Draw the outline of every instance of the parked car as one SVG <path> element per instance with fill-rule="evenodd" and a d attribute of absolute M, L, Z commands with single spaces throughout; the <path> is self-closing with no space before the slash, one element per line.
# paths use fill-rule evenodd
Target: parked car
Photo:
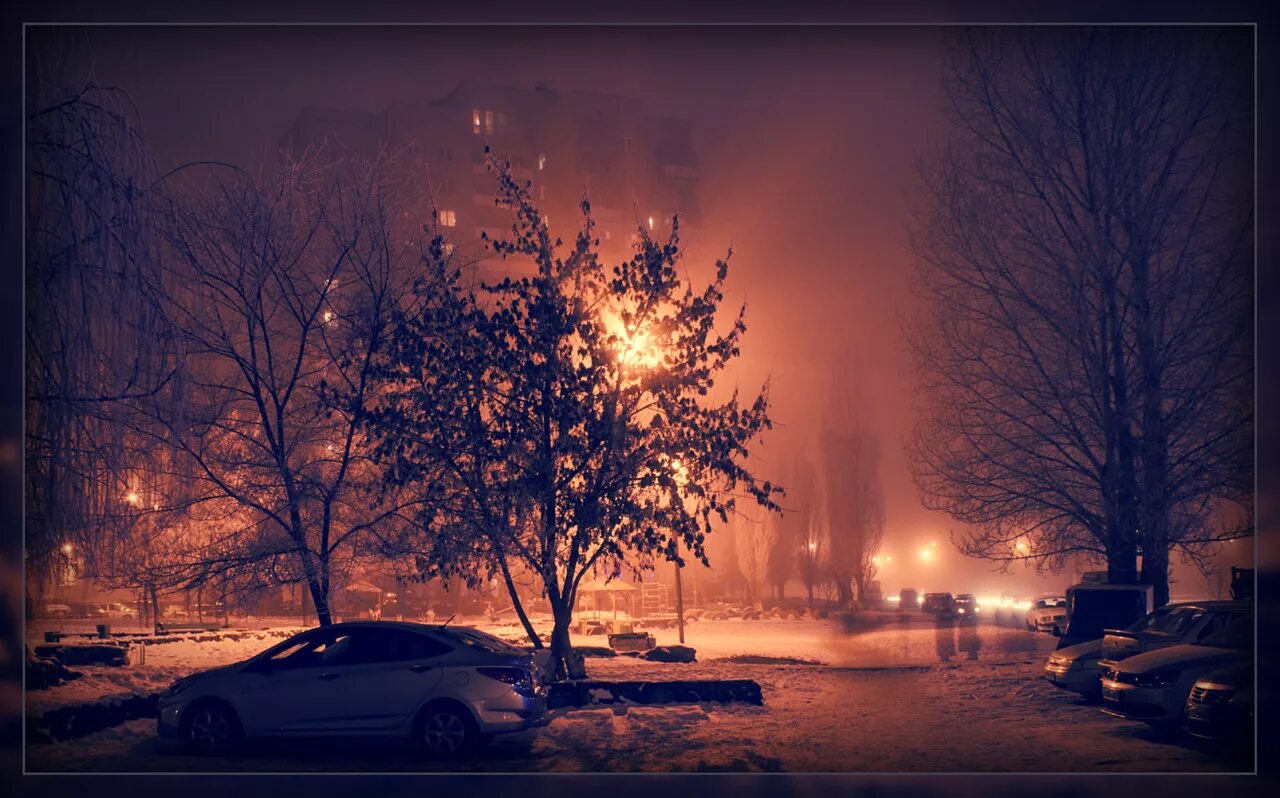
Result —
<path fill-rule="evenodd" d="M 1025 620 L 1028 631 L 1039 632 L 1047 632 L 1059 636 L 1065 631 L 1068 616 L 1066 598 L 1062 596 L 1049 595 L 1036 598 L 1026 613 Z"/>
<path fill-rule="evenodd" d="M 981 611 L 981 606 L 976 598 L 973 594 L 963 593 L 955 596 L 953 603 L 953 609 L 956 616 L 963 621 L 976 621 Z"/>
<path fill-rule="evenodd" d="M 1244 662 L 1234 666 L 1214 671 L 1198 679 L 1193 685 L 1185 707 L 1187 729 L 1192 735 L 1206 739 L 1247 740 L 1254 730 L 1254 668 L 1252 662 Z"/>
<path fill-rule="evenodd" d="M 341 623 L 302 632 L 243 662 L 195 674 L 174 682 L 159 700 L 158 735 L 180 739 L 200 752 L 223 753 L 245 738 L 324 735 L 399 738 L 415 741 L 433 756 L 456 756 L 473 748 L 484 736 L 525 729 L 546 723 L 546 693 L 533 654 L 475 629 L 389 621 Z"/>
<path fill-rule="evenodd" d="M 884 604 L 884 596 L 882 590 L 880 580 L 871 580 L 867 583 L 865 596 L 861 597 L 865 607 L 870 608 L 881 608 Z"/>
<path fill-rule="evenodd" d="M 921 608 L 924 612 L 936 614 L 945 617 L 949 617 L 954 615 L 954 599 L 951 593 L 941 593 L 935 592 L 925 594 L 923 603 Z"/>
<path fill-rule="evenodd" d="M 136 617 L 138 613 L 136 606 L 119 602 L 113 602 L 107 605 L 109 614 L 113 616 L 130 617 Z"/>
<path fill-rule="evenodd" d="M 1190 602 L 1158 608 L 1123 631 L 1109 629 L 1103 639 L 1089 641 L 1058 649 L 1049 657 L 1044 670 L 1044 677 L 1058 687 L 1095 698 L 1100 691 L 1101 660 L 1119 661 L 1135 654 L 1178 644 L 1199 642 L 1227 623 L 1232 618 L 1249 610 L 1248 602 L 1218 602 Z"/>
<path fill-rule="evenodd" d="M 41 610 L 41 615 L 50 618 L 66 618 L 72 616 L 72 609 L 70 605 L 61 603 L 46 603 Z"/>
<path fill-rule="evenodd" d="M 1252 659 L 1254 619 L 1252 613 L 1239 617 L 1198 644 L 1181 644 L 1139 654 L 1118 662 L 1099 662 L 1102 673 L 1101 686 L 1104 712 L 1117 716 L 1156 725 L 1181 723 L 1184 718 L 1186 706 L 1192 687 L 1200 678 L 1220 669 L 1244 664 Z"/>
<path fill-rule="evenodd" d="M 1136 654 L 1180 643 L 1197 643 L 1227 625 L 1230 621 L 1251 611 L 1252 603 L 1244 601 L 1207 601 L 1173 604 L 1157 609 L 1125 630 L 1107 629 L 1103 639 L 1103 656 L 1105 660 L 1119 661 Z"/>
<path fill-rule="evenodd" d="M 907 588 L 900 590 L 899 596 L 899 609 L 917 609 L 920 605 L 918 592 L 914 589 Z"/>
<path fill-rule="evenodd" d="M 1056 650 L 1049 656 L 1042 676 L 1057 687 L 1074 692 L 1089 698 L 1099 698 L 1101 672 L 1099 663 L 1102 658 L 1102 639 L 1077 644 Z"/>

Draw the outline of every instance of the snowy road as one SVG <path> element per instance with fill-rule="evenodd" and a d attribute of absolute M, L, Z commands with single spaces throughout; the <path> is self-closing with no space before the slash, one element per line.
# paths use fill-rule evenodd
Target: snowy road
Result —
<path fill-rule="evenodd" d="M 349 743 L 258 744 L 231 759 L 194 757 L 154 737 L 154 720 L 133 721 L 77 741 L 29 746 L 26 762 L 28 771 L 350 771 L 381 772 L 439 770 L 502 772 L 559 771 L 788 771 L 792 772 L 1161 771 L 1220 771 L 1249 769 L 1187 739 L 1162 740 L 1141 725 L 1114 719 L 1037 679 L 1043 658 L 1024 654 L 1022 659 L 887 666 L 876 670 L 826 665 L 764 665 L 712 660 L 678 667 L 622 658 L 590 661 L 593 678 L 670 678 L 674 667 L 685 677 L 752 678 L 762 685 L 765 707 L 704 705 L 559 711 L 546 728 L 495 739 L 480 758 L 448 765 L 423 761 L 409 748 Z"/>

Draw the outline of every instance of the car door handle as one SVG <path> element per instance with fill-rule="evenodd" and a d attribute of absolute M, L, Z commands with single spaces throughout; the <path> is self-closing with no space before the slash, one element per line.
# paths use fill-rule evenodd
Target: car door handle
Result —
<path fill-rule="evenodd" d="M 323 680 L 331 680 L 339 678 L 342 675 L 339 673 L 327 673 L 319 675 L 318 679 Z"/>
<path fill-rule="evenodd" d="M 420 664 L 418 665 L 409 666 L 409 670 L 416 673 L 421 673 L 426 672 L 432 670 L 435 666 Z"/>

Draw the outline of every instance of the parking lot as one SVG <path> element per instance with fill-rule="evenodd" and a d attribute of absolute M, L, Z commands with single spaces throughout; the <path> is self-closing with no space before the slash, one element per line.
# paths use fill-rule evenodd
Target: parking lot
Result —
<path fill-rule="evenodd" d="M 689 625 L 688 641 L 700 650 L 698 663 L 665 664 L 624 657 L 588 660 L 589 675 L 601 679 L 731 678 L 756 680 L 763 690 L 764 706 L 706 704 L 557 710 L 547 727 L 496 738 L 478 755 L 454 764 L 426 761 L 412 749 L 398 745 L 342 742 L 265 744 L 226 758 L 196 757 L 154 736 L 154 720 L 134 720 L 78 740 L 28 746 L 26 764 L 31 771 L 376 771 L 455 770 L 497 772 L 570 771 L 1005 772 L 1136 772 L 1252 770 L 1252 760 L 1181 735 L 1158 734 L 1141 724 L 1112 717 L 1039 678 L 1054 638 L 990 624 L 971 628 L 980 643 L 971 659 L 960 640 L 944 643 L 938 630 L 927 624 L 889 624 L 852 632 L 834 621 L 710 622 Z M 726 640 L 745 640 L 749 650 L 729 650 Z M 663 639 L 675 630 L 659 630 Z M 952 654 L 942 662 L 939 650 Z"/>

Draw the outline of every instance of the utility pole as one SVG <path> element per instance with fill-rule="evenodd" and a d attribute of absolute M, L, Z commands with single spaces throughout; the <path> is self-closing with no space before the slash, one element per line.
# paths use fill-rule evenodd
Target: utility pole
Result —
<path fill-rule="evenodd" d="M 677 615 L 679 635 L 679 641 L 683 646 L 685 639 L 683 605 L 681 570 L 680 562 L 677 562 L 675 567 L 676 597 Z"/>

